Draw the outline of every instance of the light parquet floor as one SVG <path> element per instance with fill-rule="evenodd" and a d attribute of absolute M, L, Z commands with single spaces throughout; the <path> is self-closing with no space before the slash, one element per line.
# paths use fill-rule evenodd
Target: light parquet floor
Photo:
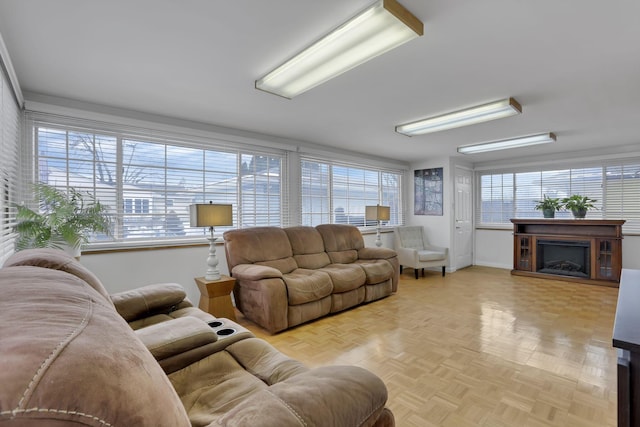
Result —
<path fill-rule="evenodd" d="M 401 278 L 398 293 L 385 299 L 353 309 L 271 336 L 238 313 L 238 322 L 288 355 L 310 366 L 333 364 L 352 364 L 369 369 L 383 379 L 389 391 L 388 407 L 394 412 L 397 426 L 444 427 L 541 427 L 546 426 L 597 427 L 616 426 L 616 353 L 611 344 L 613 324 L 618 290 L 614 288 L 510 275 L 510 271 L 483 267 L 470 267 L 442 277 L 437 272 L 426 272 L 425 278 L 414 279 L 412 270 L 405 271 Z"/>

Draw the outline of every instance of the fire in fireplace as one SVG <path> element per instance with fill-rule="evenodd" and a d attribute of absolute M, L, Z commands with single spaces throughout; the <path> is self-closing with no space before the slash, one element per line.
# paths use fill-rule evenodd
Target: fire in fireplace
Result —
<path fill-rule="evenodd" d="M 537 260 L 536 271 L 540 273 L 546 273 L 551 274 L 585 278 L 590 277 L 590 241 L 570 240 L 543 240 L 541 239 L 537 241 Z"/>

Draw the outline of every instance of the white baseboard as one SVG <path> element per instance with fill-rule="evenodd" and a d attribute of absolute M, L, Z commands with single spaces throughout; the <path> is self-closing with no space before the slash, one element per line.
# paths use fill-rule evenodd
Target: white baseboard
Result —
<path fill-rule="evenodd" d="M 509 264 L 510 265 L 495 263 L 491 263 L 477 262 L 473 265 L 481 266 L 497 268 L 510 270 L 513 269 L 513 266 Z"/>

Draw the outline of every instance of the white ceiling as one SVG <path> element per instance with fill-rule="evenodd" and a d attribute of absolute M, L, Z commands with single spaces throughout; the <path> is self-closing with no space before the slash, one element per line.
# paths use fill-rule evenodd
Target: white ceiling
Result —
<path fill-rule="evenodd" d="M 640 143 L 640 1 L 631 0 L 399 0 L 425 24 L 424 36 L 405 44 L 289 101 L 254 89 L 254 80 L 369 4 L 372 0 L 109 0 L 0 0 L 0 29 L 23 91 L 60 97 L 250 131 L 357 151 L 409 162 L 440 156 L 457 156 L 473 162 L 558 154 L 590 149 L 632 148 Z M 512 96 L 524 107 L 522 115 L 482 124 L 410 138 L 393 132 L 396 124 Z M 555 144 L 468 156 L 455 153 L 458 145 L 552 131 L 558 136 Z"/>

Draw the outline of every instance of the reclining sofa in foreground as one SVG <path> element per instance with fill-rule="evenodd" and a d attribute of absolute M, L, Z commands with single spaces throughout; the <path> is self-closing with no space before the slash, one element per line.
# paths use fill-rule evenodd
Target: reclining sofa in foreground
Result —
<path fill-rule="evenodd" d="M 181 287 L 175 284 L 151 285 L 110 296 L 98 279 L 78 262 L 59 250 L 26 250 L 12 255 L 0 272 L 0 426 L 186 427 L 191 426 L 338 426 L 394 426 L 393 414 L 385 407 L 387 396 L 386 387 L 379 378 L 368 371 L 354 366 L 332 366 L 310 369 L 289 358 L 239 325 L 227 319 L 218 319 L 192 306 Z"/>
<path fill-rule="evenodd" d="M 274 227 L 259 227 L 231 230 L 224 233 L 226 257 L 229 271 L 236 280 L 234 294 L 236 306 L 244 316 L 272 333 L 278 332 L 315 319 L 388 296 L 397 291 L 399 276 L 399 266 L 396 251 L 386 248 L 366 247 L 361 233 L 356 226 L 337 224 L 323 224 L 315 227 L 301 226 L 284 228 Z"/>

